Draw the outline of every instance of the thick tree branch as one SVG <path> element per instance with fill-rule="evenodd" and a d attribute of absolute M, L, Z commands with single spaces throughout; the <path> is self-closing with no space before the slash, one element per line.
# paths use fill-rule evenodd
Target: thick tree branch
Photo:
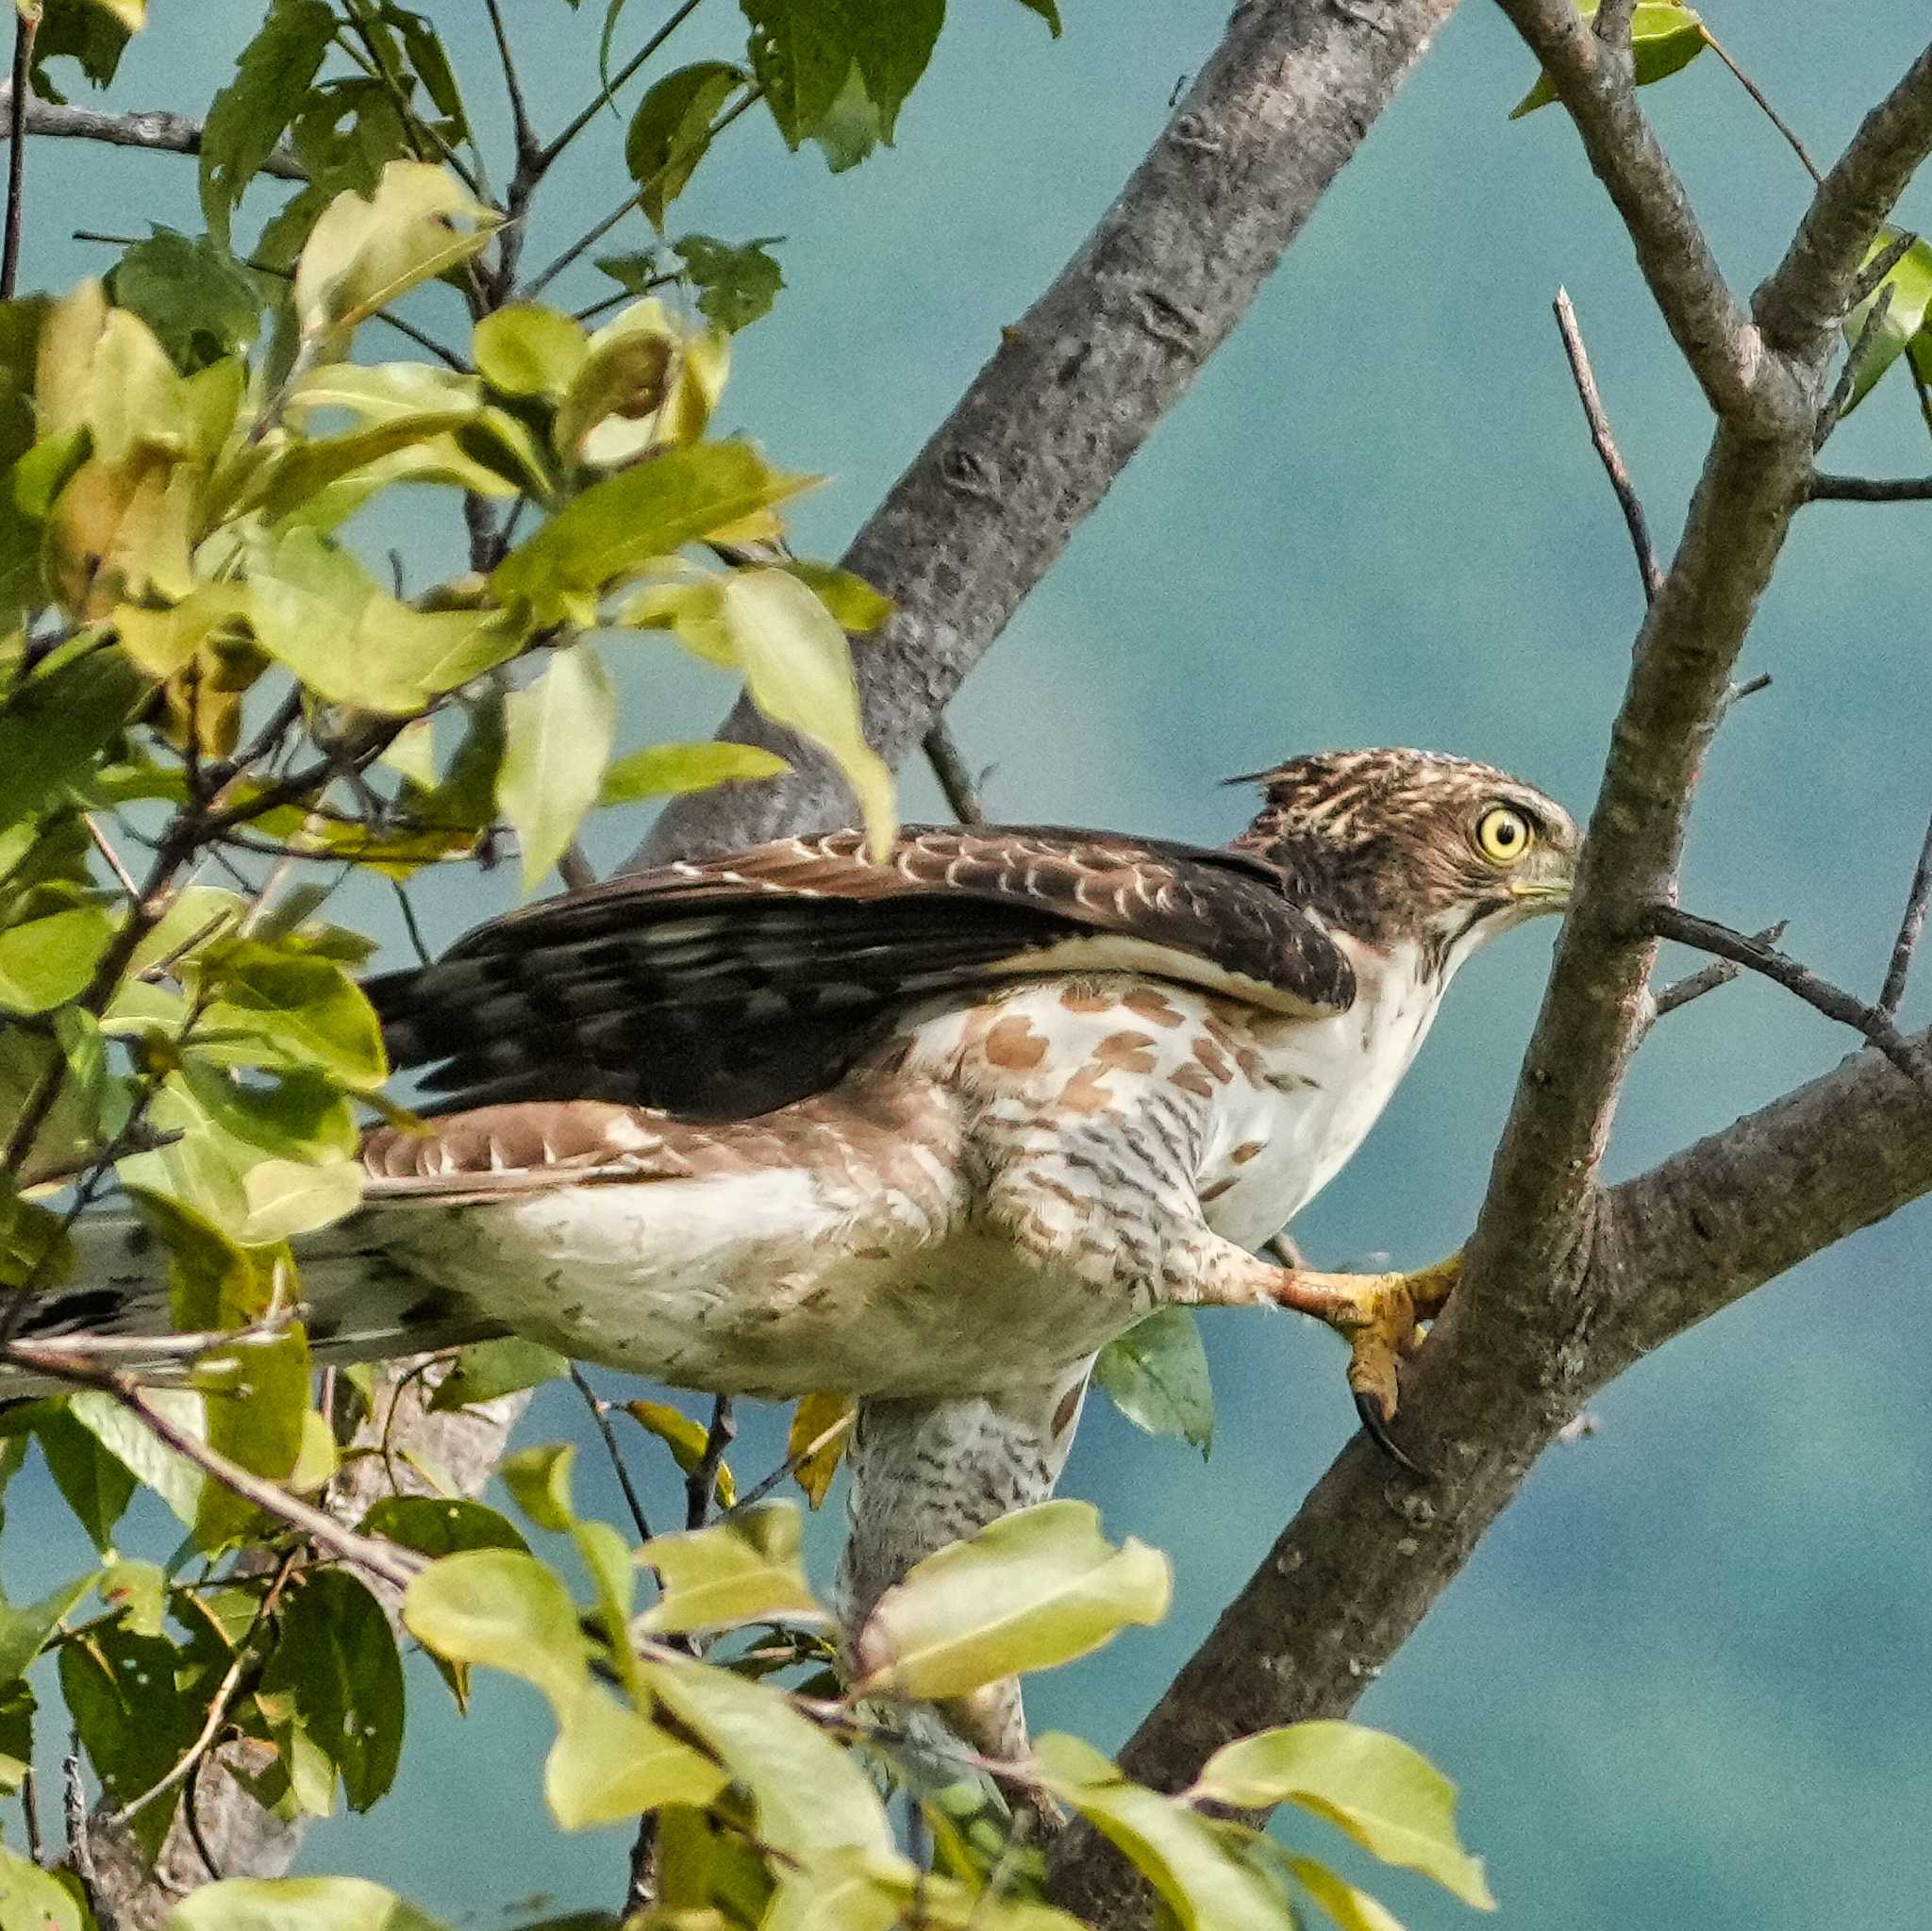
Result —
<path fill-rule="evenodd" d="M 1238 320 L 1456 1 L 1388 0 L 1370 8 L 1325 0 L 1247 0 L 1165 130 L 1087 242 L 1039 303 L 1005 335 L 998 352 L 857 538 L 843 561 L 892 596 L 900 608 L 886 627 L 856 643 L 869 739 L 894 766 L 908 755 L 1108 486 Z M 720 788 L 672 802 L 636 862 L 724 849 L 850 818 L 851 802 L 837 776 L 740 704 L 722 728 L 730 739 L 782 746 L 795 770 L 778 780 Z"/>
<path fill-rule="evenodd" d="M 25 107 L 25 130 L 30 135 L 90 141 L 106 144 L 195 156 L 201 149 L 204 124 L 191 116 L 169 111 L 148 110 L 116 113 L 50 102 L 30 94 Z M 307 180 L 307 172 L 292 153 L 278 148 L 263 165 L 262 172 L 279 179 Z M 0 85 L 0 123 L 11 112 L 12 88 Z"/>
<path fill-rule="evenodd" d="M 1343 1451 L 1128 1744 L 1121 1761 L 1128 1774 L 1166 1789 L 1183 1786 L 1212 1750 L 1234 1735 L 1296 1720 L 1344 1715 L 1456 1575 L 1541 1453 L 1599 1389 L 1643 1355 L 1814 1254 L 1932 1190 L 1932 1106 L 1877 1052 L 1869 1052 L 1607 1193 L 1596 1221 L 1592 1266 L 1577 1291 L 1553 1296 L 1525 1321 L 1517 1344 L 1499 1357 L 1472 1331 L 1441 1332 L 1424 1348 L 1405 1390 L 1405 1414 L 1425 1415 L 1430 1482 L 1411 1481 L 1358 1436 Z M 1143 1897 L 1126 1866 L 1087 1832 L 1071 1831 L 1055 1850 L 1054 1902 L 1114 1931 L 1142 1922 Z"/>

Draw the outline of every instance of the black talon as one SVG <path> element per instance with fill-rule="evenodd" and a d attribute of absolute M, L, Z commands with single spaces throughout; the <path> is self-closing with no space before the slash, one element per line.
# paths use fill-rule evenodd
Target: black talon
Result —
<path fill-rule="evenodd" d="M 1412 1459 L 1391 1437 L 1377 1399 L 1368 1392 L 1355 1392 L 1354 1401 L 1363 1430 L 1381 1452 L 1404 1470 L 1424 1481 L 1432 1479 L 1428 1472 Z"/>

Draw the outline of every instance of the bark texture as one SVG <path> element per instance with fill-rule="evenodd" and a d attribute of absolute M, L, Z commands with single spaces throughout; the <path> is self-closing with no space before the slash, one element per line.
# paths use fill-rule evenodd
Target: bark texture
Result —
<path fill-rule="evenodd" d="M 842 561 L 895 599 L 898 615 L 856 646 L 867 737 L 893 766 L 913 750 L 963 680 L 1159 420 L 1240 319 L 1313 208 L 1453 8 L 1456 1 L 1242 0 L 1221 43 L 1149 153 L 1077 255 L 1019 324 L 859 533 Z M 763 783 L 731 785 L 672 801 L 633 863 L 709 853 L 851 822 L 852 799 L 832 770 L 741 701 L 721 729 L 724 737 L 777 748 L 795 762 L 791 774 Z"/>

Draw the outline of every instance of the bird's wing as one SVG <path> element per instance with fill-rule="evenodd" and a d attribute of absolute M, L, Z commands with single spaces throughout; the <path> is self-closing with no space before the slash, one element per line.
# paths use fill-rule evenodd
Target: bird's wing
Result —
<path fill-rule="evenodd" d="M 1313 1016 L 1344 1010 L 1355 996 L 1353 970 L 1330 939 L 1290 897 L 1282 873 L 1244 854 L 1052 827 L 906 830 L 883 863 L 871 862 L 854 831 L 783 841 L 714 860 L 677 863 L 528 907 L 477 928 L 436 964 L 369 984 L 397 1066 L 431 1065 L 427 1087 L 464 1107 L 511 1100 L 589 1097 L 655 1106 L 691 1117 L 749 1117 L 834 1083 L 908 1002 L 1006 974 L 1130 971 L 1200 987 L 1275 1010 Z"/>

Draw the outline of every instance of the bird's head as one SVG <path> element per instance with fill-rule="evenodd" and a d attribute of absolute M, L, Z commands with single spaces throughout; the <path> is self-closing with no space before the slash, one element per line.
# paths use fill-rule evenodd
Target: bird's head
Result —
<path fill-rule="evenodd" d="M 1238 845 L 1282 867 L 1291 895 L 1329 924 L 1377 947 L 1412 940 L 1438 969 L 1451 969 L 1495 934 L 1536 915 L 1563 910 L 1573 887 L 1582 834 L 1571 815 L 1550 796 L 1490 766 L 1456 757 L 1405 748 L 1314 754 L 1251 775 L 1265 786 L 1267 804 Z"/>

